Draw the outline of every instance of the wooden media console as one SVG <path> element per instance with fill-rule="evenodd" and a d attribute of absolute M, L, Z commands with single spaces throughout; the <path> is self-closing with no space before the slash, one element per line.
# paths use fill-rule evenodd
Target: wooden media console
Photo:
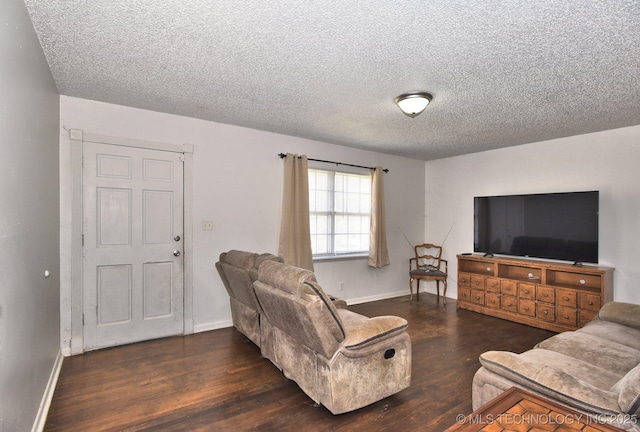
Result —
<path fill-rule="evenodd" d="M 579 266 L 568 264 L 516 258 L 500 257 L 487 257 L 475 255 L 458 255 L 458 307 L 544 329 L 559 332 L 578 329 L 594 318 L 597 312 L 604 303 L 613 300 L 613 268 L 589 265 Z"/>

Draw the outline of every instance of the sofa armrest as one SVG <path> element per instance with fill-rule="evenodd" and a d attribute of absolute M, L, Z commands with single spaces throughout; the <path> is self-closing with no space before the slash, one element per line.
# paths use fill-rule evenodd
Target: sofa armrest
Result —
<path fill-rule="evenodd" d="M 609 302 L 602 306 L 598 314 L 599 319 L 615 323 L 640 330 L 640 305 L 620 302 Z"/>
<path fill-rule="evenodd" d="M 406 320 L 402 318 L 394 316 L 381 316 L 369 318 L 346 309 L 337 309 L 343 323 L 345 332 L 345 339 L 343 342 L 343 346 L 348 349 L 358 349 L 371 343 L 375 343 L 379 341 L 405 331 L 408 325 Z"/>
<path fill-rule="evenodd" d="M 614 415 L 620 411 L 617 394 L 610 392 L 604 391 L 565 372 L 542 363 L 537 362 L 515 353 L 503 351 L 490 351 L 483 353 L 480 357 L 480 362 L 484 368 L 496 374 L 506 378 L 525 388 L 529 388 L 545 396 L 562 402 L 580 410 L 598 413 L 607 412 Z"/>

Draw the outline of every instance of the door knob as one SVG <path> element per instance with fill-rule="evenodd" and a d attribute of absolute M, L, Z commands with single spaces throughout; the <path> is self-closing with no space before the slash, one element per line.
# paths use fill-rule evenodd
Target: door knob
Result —
<path fill-rule="evenodd" d="M 178 235 L 177 234 L 174 238 L 175 241 L 180 241 L 181 239 L 182 238 Z"/>
<path fill-rule="evenodd" d="M 175 250 L 173 253 L 173 255 L 177 257 L 180 256 L 180 252 L 179 250 Z"/>

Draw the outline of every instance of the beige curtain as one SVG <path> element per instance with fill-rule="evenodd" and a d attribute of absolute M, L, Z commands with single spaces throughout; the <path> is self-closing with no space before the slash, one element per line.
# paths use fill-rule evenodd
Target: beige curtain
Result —
<path fill-rule="evenodd" d="M 370 241 L 370 248 L 368 262 L 369 267 L 380 268 L 389 265 L 390 261 L 387 245 L 386 234 L 386 221 L 384 191 L 384 174 L 381 167 L 377 166 L 373 172 L 372 185 L 372 205 L 371 218 Z"/>
<path fill-rule="evenodd" d="M 287 154 L 284 163 L 284 175 L 279 250 L 279 256 L 283 258 L 285 263 L 313 271 L 313 263 L 310 232 L 309 207 L 308 172 L 308 162 L 306 156 Z"/>

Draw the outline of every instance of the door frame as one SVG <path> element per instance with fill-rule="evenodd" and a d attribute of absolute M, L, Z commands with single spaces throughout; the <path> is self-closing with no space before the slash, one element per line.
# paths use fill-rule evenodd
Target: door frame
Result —
<path fill-rule="evenodd" d="M 61 294 L 61 315 L 68 314 L 70 325 L 69 346 L 63 346 L 63 354 L 73 355 L 84 353 L 83 294 L 83 247 L 82 243 L 83 227 L 82 195 L 83 191 L 83 142 L 89 142 L 179 153 L 183 154 L 183 197 L 184 213 L 183 252 L 184 278 L 183 282 L 184 334 L 190 334 L 194 333 L 193 308 L 193 220 L 192 215 L 193 193 L 193 178 L 192 173 L 194 148 L 192 144 L 185 144 L 179 145 L 108 136 L 90 133 L 75 129 L 70 129 L 69 134 L 71 152 L 70 156 L 72 193 L 71 200 L 71 247 L 70 296 L 66 299 Z"/>

